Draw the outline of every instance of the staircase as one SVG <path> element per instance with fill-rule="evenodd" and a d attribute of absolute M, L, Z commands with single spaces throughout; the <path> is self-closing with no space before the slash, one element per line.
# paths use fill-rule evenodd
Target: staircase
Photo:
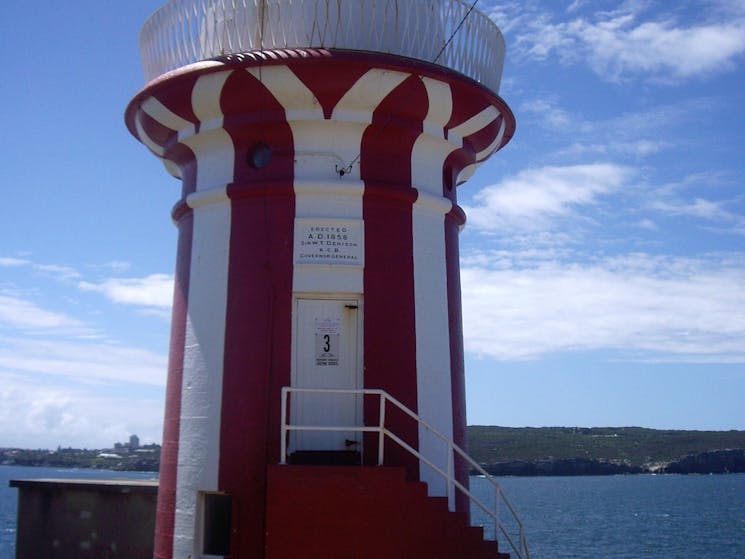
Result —
<path fill-rule="evenodd" d="M 448 511 L 447 497 L 428 497 L 426 483 L 406 481 L 404 468 L 391 467 L 296 466 L 278 465 L 269 467 L 267 474 L 266 559 L 285 559 L 291 557 L 334 559 L 378 559 L 383 557 L 399 559 L 509 559 L 509 555 L 498 552 L 496 541 L 483 541 L 483 528 L 468 526 L 466 514 Z"/>
<path fill-rule="evenodd" d="M 522 522 L 497 482 L 461 448 L 384 390 L 378 389 L 319 389 L 283 387 L 281 407 L 280 469 L 289 462 L 299 464 L 292 458 L 301 453 L 295 452 L 288 455 L 289 434 L 294 431 L 339 432 L 354 432 L 377 436 L 377 468 L 356 468 L 339 472 L 338 468 L 313 469 L 315 477 L 335 479 L 336 474 L 347 479 L 354 479 L 354 470 L 371 479 L 379 472 L 396 471 L 385 459 L 386 441 L 390 441 L 445 480 L 448 486 L 448 497 L 428 497 L 426 483 L 416 482 L 401 490 L 399 502 L 392 504 L 386 519 L 396 519 L 398 529 L 386 521 L 375 526 L 379 534 L 395 533 L 390 540 L 394 547 L 386 557 L 406 557 L 428 559 L 439 557 L 507 558 L 511 555 L 499 552 L 497 542 L 501 540 L 508 544 L 515 559 L 531 559 Z M 300 425 L 291 423 L 289 415 L 290 395 L 301 393 L 319 393 L 330 395 L 377 397 L 379 408 L 377 425 Z M 404 414 L 437 439 L 447 451 L 447 465 L 442 467 L 426 457 L 394 432 L 386 419 L 389 408 Z M 351 489 L 348 501 L 340 502 L 334 497 L 348 489 L 335 486 L 333 481 L 323 484 L 325 490 L 319 493 L 313 488 L 307 489 L 319 500 L 311 507 L 317 512 L 330 516 L 306 519 L 311 527 L 320 522 L 337 522 L 334 517 L 341 517 L 338 521 L 343 523 L 353 521 L 344 513 L 352 507 L 356 510 L 360 496 Z M 455 458 L 465 462 L 471 470 L 480 474 L 493 486 L 495 498 L 493 508 L 477 497 L 455 475 Z M 497 541 L 483 541 L 483 528 L 469 526 L 467 514 L 455 512 L 456 497 L 464 497 L 494 522 L 494 536 Z M 324 524 L 316 527 L 308 534 L 309 541 L 314 541 L 316 530 L 337 541 L 339 532 Z M 383 484 L 375 497 L 387 496 L 396 487 L 395 480 L 390 480 L 391 486 Z M 500 518 L 503 512 L 509 513 L 515 531 L 508 530 Z M 411 539 L 416 542 L 435 542 L 427 547 L 418 543 L 413 544 L 412 553 L 405 551 Z M 418 506 L 414 496 L 422 491 L 426 505 Z M 363 519 L 367 519 L 371 513 L 363 508 L 356 513 Z M 354 554 L 338 557 L 368 557 L 355 548 Z M 409 518 L 408 522 L 398 522 L 399 515 Z M 295 484 L 301 496 L 307 490 Z M 331 557 L 325 552 L 318 557 Z M 339 529 L 347 527 L 333 524 Z M 291 471 L 299 471 L 295 465 Z M 267 509 L 273 505 L 267 501 Z M 363 521 L 363 529 L 367 524 L 367 520 Z M 303 465 L 309 466 L 307 459 Z"/>

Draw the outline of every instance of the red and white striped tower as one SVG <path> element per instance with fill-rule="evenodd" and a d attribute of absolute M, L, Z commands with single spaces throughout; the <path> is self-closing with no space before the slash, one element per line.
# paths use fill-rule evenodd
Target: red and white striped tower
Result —
<path fill-rule="evenodd" d="M 456 0 L 349 0 L 345 2 L 269 0 L 174 0 L 153 15 L 142 30 L 141 43 L 148 84 L 131 102 L 125 115 L 128 129 L 182 181 L 182 194 L 172 213 L 179 233 L 155 552 L 157 558 L 203 557 L 204 494 L 231 495 L 231 557 L 264 557 L 267 467 L 280 462 L 281 390 L 285 386 L 385 390 L 458 445 L 465 446 L 464 374 L 457 234 L 466 219 L 457 203 L 456 190 L 486 158 L 506 144 L 515 129 L 513 114 L 497 94 L 504 48 L 500 32 L 487 17 Z M 302 406 L 299 393 L 291 412 L 299 423 L 371 424 L 378 421 L 377 402 L 344 396 L 308 396 Z M 365 464 L 377 455 L 376 443 L 347 432 L 342 438 L 317 433 L 291 436 L 289 452 L 363 450 Z M 446 470 L 447 457 L 427 429 L 392 413 L 386 424 L 429 460 Z M 446 484 L 402 449 L 386 448 L 385 464 L 406 467 L 409 477 L 429 482 L 430 495 L 447 495 Z M 467 473 L 461 466 L 457 478 L 467 484 Z"/>

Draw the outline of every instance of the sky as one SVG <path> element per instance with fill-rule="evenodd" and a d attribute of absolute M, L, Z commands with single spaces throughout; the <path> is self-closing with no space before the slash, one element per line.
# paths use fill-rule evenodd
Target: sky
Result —
<path fill-rule="evenodd" d="M 500 94 L 517 117 L 515 138 L 459 189 L 459 200 L 469 217 L 461 242 L 468 424 L 515 426 L 640 426 L 653 428 L 714 430 L 745 429 L 745 3 L 741 0 L 605 0 L 480 2 L 476 6 L 491 17 L 506 35 L 507 55 Z M 0 124 L 0 447 L 46 448 L 67 447 L 106 448 L 136 432 L 142 443 L 161 441 L 176 236 L 169 212 L 179 196 L 179 185 L 123 125 L 125 105 L 144 85 L 137 44 L 139 29 L 161 0 L 37 2 L 32 14 L 22 2 L 0 3 Z"/>

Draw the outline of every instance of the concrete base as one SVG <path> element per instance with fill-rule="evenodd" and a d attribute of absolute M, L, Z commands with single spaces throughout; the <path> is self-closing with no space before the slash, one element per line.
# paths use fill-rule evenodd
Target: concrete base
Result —
<path fill-rule="evenodd" d="M 11 480 L 10 485 L 19 489 L 16 559 L 57 559 L 80 558 L 103 559 L 119 558 L 134 559 L 150 559 L 153 555 L 153 542 L 158 481 L 37 479 L 33 480 Z"/>

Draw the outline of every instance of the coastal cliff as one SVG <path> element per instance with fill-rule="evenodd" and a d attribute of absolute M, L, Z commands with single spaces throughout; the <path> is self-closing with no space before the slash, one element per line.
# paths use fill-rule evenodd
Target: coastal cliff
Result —
<path fill-rule="evenodd" d="M 484 426 L 468 427 L 469 453 L 489 474 L 501 476 L 609 475 L 651 473 L 745 473 L 745 431 L 703 431 L 659 430 L 636 427 L 604 428 L 553 427 L 537 428 L 515 428 Z"/>
<path fill-rule="evenodd" d="M 538 428 L 514 428 L 490 426 L 470 426 L 468 430 L 469 454 L 490 474 L 498 476 L 539 476 L 606 475 L 653 473 L 689 474 L 745 473 L 745 431 L 700 431 L 658 430 L 635 427 L 605 428 L 552 427 Z M 160 447 L 154 444 L 132 449 L 124 447 L 102 450 L 59 449 L 55 451 L 0 448 L 0 465 L 9 465 L 151 471 L 159 470 Z"/>

